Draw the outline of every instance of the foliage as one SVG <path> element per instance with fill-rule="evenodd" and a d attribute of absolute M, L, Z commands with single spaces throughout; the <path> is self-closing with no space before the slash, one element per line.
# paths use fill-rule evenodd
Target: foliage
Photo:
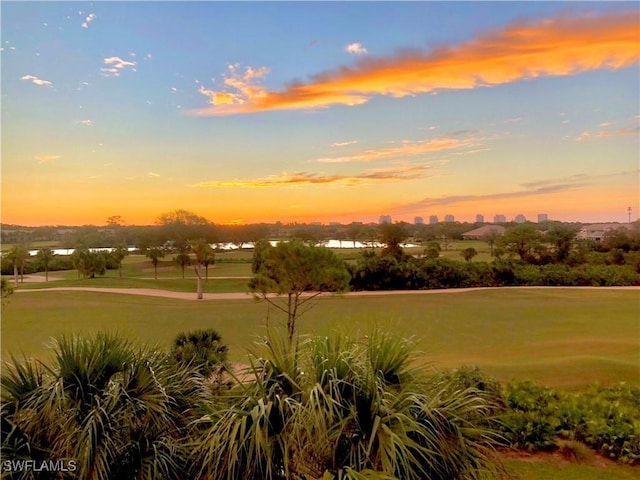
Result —
<path fill-rule="evenodd" d="M 423 369 L 413 366 L 413 348 L 409 341 L 376 332 L 365 344 L 337 335 L 304 339 L 292 344 L 287 338 L 272 334 L 261 343 L 260 349 L 252 358 L 250 372 L 254 381 L 237 385 L 216 403 L 219 407 L 201 420 L 198 428 L 203 430 L 203 439 L 194 451 L 194 463 L 201 466 L 200 477 L 215 479 L 280 479 L 301 478 L 330 479 L 387 478 L 422 479 L 487 478 L 498 471 L 491 449 L 495 442 L 491 430 L 481 425 L 492 412 L 491 399 L 475 388 L 458 389 L 440 376 L 424 377 Z"/>
<path fill-rule="evenodd" d="M 502 248 L 508 253 L 517 254 L 521 260 L 527 260 L 531 258 L 536 249 L 542 242 L 542 236 L 533 224 L 525 223 L 507 230 L 496 242 L 498 246 Z"/>
<path fill-rule="evenodd" d="M 470 262 L 478 253 L 475 248 L 470 247 L 465 249 L 461 250 L 461 255 L 464 259 L 465 261 Z"/>
<path fill-rule="evenodd" d="M 344 262 L 335 255 L 330 249 L 323 247 L 308 246 L 302 240 L 294 238 L 288 242 L 281 242 L 274 247 L 265 242 L 256 246 L 252 268 L 254 275 L 249 284 L 249 288 L 256 295 L 287 315 L 287 327 L 289 338 L 291 341 L 295 333 L 295 325 L 297 318 L 307 311 L 312 304 L 308 303 L 323 292 L 340 292 L 348 289 L 349 273 Z M 269 296 L 274 292 L 278 297 Z"/>
<path fill-rule="evenodd" d="M 5 257 L 11 264 L 13 269 L 14 279 L 14 287 L 18 287 L 18 273 L 20 273 L 21 282 L 23 279 L 24 271 L 26 263 L 29 258 L 29 251 L 27 247 L 23 244 L 19 244 L 12 247 L 7 253 Z"/>
<path fill-rule="evenodd" d="M 5 303 L 5 301 L 14 291 L 14 287 L 10 285 L 8 280 L 6 280 L 8 279 L 4 277 L 0 278 L 0 298 L 2 302 L 3 307 Z"/>
<path fill-rule="evenodd" d="M 37 251 L 36 257 L 37 261 L 41 264 L 45 272 L 45 281 L 48 281 L 48 276 L 49 268 L 51 264 L 54 259 L 55 255 L 52 249 L 48 248 L 43 248 Z"/>
<path fill-rule="evenodd" d="M 119 277 L 122 278 L 122 263 L 125 257 L 129 255 L 129 252 L 126 245 L 119 245 L 113 249 L 110 253 L 110 257 L 112 258 L 116 265 L 119 273 Z"/>
<path fill-rule="evenodd" d="M 352 290 L 393 290 L 509 286 L 615 286 L 640 285 L 640 274 L 630 265 L 580 265 L 573 267 L 563 264 L 532 265 L 518 260 L 498 259 L 491 263 L 481 262 L 461 262 L 446 258 L 416 258 L 410 257 L 399 260 L 388 256 L 383 258 L 369 251 L 363 253 L 355 265 L 350 266 Z"/>
<path fill-rule="evenodd" d="M 28 459 L 38 461 L 55 461 L 66 458 L 76 460 L 78 469 L 70 474 L 72 478 L 95 479 L 176 479 L 189 477 L 187 426 L 196 418 L 206 390 L 202 377 L 192 369 L 178 365 L 157 350 L 135 346 L 129 342 L 111 334 L 99 333 L 94 336 L 59 336 L 53 346 L 54 360 L 46 365 L 27 360 L 3 367 L 2 382 L 2 459 Z"/>
<path fill-rule="evenodd" d="M 175 262 L 181 267 L 182 273 L 182 277 L 184 280 L 185 276 L 185 267 L 191 264 L 191 259 L 188 254 L 184 253 L 179 253 L 174 259 Z"/>
<path fill-rule="evenodd" d="M 203 299 L 203 289 L 202 282 L 201 267 L 204 266 L 206 271 L 206 276 L 208 280 L 208 267 L 210 264 L 215 262 L 215 254 L 213 249 L 210 244 L 203 239 L 200 239 L 190 242 L 190 246 L 191 250 L 195 255 L 194 269 L 197 277 L 197 299 Z M 184 275 L 184 267 L 183 269 L 183 277 Z"/>
<path fill-rule="evenodd" d="M 381 253 L 382 257 L 390 256 L 399 260 L 403 258 L 404 254 L 400 244 L 408 238 L 408 231 L 404 223 L 396 223 L 394 224 L 383 224 L 379 225 L 380 235 L 380 240 L 385 246 Z"/>
<path fill-rule="evenodd" d="M 220 374 L 226 368 L 225 364 L 227 360 L 228 347 L 222 343 L 221 335 L 214 329 L 205 329 L 179 333 L 174 339 L 171 351 L 172 357 L 180 364 L 184 366 L 191 366 L 197 369 L 199 373 L 205 377 L 209 377 L 213 374 Z"/>
<path fill-rule="evenodd" d="M 155 278 L 157 281 L 157 268 L 159 261 L 159 259 L 165 257 L 165 252 L 163 248 L 158 247 L 148 248 L 145 254 L 147 258 L 150 258 L 152 263 L 154 267 Z"/>
<path fill-rule="evenodd" d="M 84 278 L 95 278 L 96 275 L 103 275 L 106 273 L 107 265 L 107 260 L 105 252 L 97 251 L 92 251 L 85 247 L 79 246 L 74 251 L 71 257 L 74 266 L 83 277 Z"/>
<path fill-rule="evenodd" d="M 439 242 L 435 241 L 430 241 L 427 245 L 424 251 L 424 254 L 426 258 L 432 259 L 437 258 L 440 256 L 441 248 Z"/>
<path fill-rule="evenodd" d="M 632 464 L 640 464 L 640 387 L 622 384 L 609 387 L 595 385 L 583 393 L 569 393 L 556 391 L 527 382 L 512 382 L 505 386 L 504 391 L 507 408 L 502 418 L 502 432 L 513 448 L 522 448 L 532 451 L 554 448 L 559 438 L 579 441 L 608 457 Z"/>

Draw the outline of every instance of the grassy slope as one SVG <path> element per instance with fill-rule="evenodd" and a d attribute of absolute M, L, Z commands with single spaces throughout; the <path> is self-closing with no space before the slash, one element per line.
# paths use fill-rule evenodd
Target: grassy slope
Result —
<path fill-rule="evenodd" d="M 334 329 L 354 334 L 365 334 L 376 325 L 419 338 L 418 348 L 438 367 L 455 367 L 465 364 L 479 365 L 486 372 L 504 381 L 529 378 L 547 385 L 578 388 L 596 381 L 603 383 L 626 381 L 638 383 L 640 346 L 638 319 L 640 315 L 637 291 L 556 289 L 497 289 L 473 292 L 365 297 L 338 297 L 321 299 L 299 322 L 300 332 L 324 334 Z M 41 356 L 47 351 L 43 346 L 51 336 L 63 331 L 91 331 L 107 328 L 166 346 L 178 331 L 209 327 L 217 328 L 231 348 L 232 357 L 241 360 L 256 334 L 264 333 L 267 313 L 272 326 L 282 321 L 282 315 L 272 308 L 269 313 L 266 304 L 250 300 L 198 302 L 100 293 L 42 291 L 14 294 L 3 313 L 1 346 L 3 360 L 10 352 Z"/>

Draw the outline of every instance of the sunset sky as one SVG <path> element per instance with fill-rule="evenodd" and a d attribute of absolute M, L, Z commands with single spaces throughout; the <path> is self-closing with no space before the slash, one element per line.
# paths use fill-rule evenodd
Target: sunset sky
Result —
<path fill-rule="evenodd" d="M 380 215 L 413 222 L 414 217 L 451 214 L 459 221 L 474 221 L 477 213 L 489 221 L 498 213 L 510 219 L 520 213 L 535 221 L 538 212 L 562 221 L 627 221 L 627 207 L 639 218 L 640 9 L 637 2 L 325 2 L 236 2 L 1 2 L 2 223 L 26 225 L 103 225 L 109 216 L 120 215 L 127 224 L 152 224 L 159 215 L 182 207 L 217 223 L 377 221 Z"/>

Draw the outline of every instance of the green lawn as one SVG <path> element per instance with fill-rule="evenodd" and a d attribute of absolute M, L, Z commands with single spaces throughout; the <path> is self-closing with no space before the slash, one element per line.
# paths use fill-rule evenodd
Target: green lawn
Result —
<path fill-rule="evenodd" d="M 504 465 L 508 472 L 513 476 L 514 480 L 637 480 L 639 473 L 638 467 L 632 467 L 619 464 L 610 464 L 605 467 L 592 465 L 584 465 L 576 463 L 562 463 L 538 461 L 534 462 L 510 459 L 504 461 Z"/>
<path fill-rule="evenodd" d="M 424 358 L 438 367 L 454 368 L 464 364 L 477 365 L 500 380 L 532 379 L 542 384 L 570 388 L 579 388 L 594 382 L 607 383 L 622 381 L 640 383 L 640 333 L 639 329 L 640 307 L 637 290 L 573 289 L 514 289 L 505 288 L 470 292 L 434 293 L 419 295 L 348 296 L 323 298 L 299 321 L 299 332 L 323 334 L 336 329 L 349 334 L 365 334 L 377 325 L 401 334 L 415 336 Z M 63 332 L 110 329 L 167 347 L 178 331 L 210 327 L 217 328 L 230 348 L 232 358 L 240 361 L 256 335 L 264 333 L 267 317 L 271 325 L 281 324 L 283 315 L 263 303 L 251 300 L 188 301 L 103 293 L 39 291 L 13 294 L 3 311 L 1 344 L 2 358 L 6 360 L 10 352 L 41 357 L 46 354 L 46 344 L 52 335 Z"/>

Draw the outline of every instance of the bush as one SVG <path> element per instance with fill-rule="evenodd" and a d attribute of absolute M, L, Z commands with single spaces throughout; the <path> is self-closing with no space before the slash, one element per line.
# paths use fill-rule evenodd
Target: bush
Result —
<path fill-rule="evenodd" d="M 190 365 L 198 370 L 203 376 L 208 377 L 216 373 L 220 375 L 225 368 L 225 364 L 227 359 L 228 347 L 222 343 L 221 337 L 217 331 L 213 329 L 207 329 L 205 330 L 197 330 L 186 333 L 180 333 L 175 337 L 171 351 L 171 354 L 175 361 L 184 366 Z"/>
<path fill-rule="evenodd" d="M 608 387 L 594 386 L 584 393 L 560 393 L 548 388 L 538 386 L 530 382 L 512 382 L 505 386 L 503 394 L 506 406 L 500 425 L 501 431 L 512 447 L 525 449 L 531 451 L 552 449 L 560 439 L 566 439 L 582 443 L 608 457 L 625 463 L 640 464 L 640 388 L 624 384 Z"/>

